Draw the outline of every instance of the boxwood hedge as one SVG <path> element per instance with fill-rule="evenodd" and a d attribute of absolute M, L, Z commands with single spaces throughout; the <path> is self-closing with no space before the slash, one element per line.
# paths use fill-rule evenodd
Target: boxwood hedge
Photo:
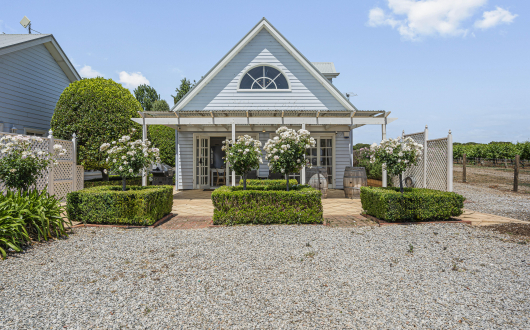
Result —
<path fill-rule="evenodd" d="M 236 187 L 224 186 L 217 189 L 211 195 L 214 211 L 213 223 L 217 225 L 258 224 L 298 224 L 323 223 L 323 209 L 321 201 L 321 192 L 308 186 L 296 185 L 291 191 L 279 190 L 271 190 L 270 186 L 264 186 L 247 186 L 247 190 L 242 190 L 242 187 Z"/>
<path fill-rule="evenodd" d="M 100 186 L 69 193 L 67 196 L 67 213 L 68 217 L 71 221 L 75 221 L 92 224 L 115 224 L 138 225 L 151 225 L 164 216 L 171 212 L 173 203 L 173 186 L 150 186 L 144 187 L 132 186 L 127 188 L 128 190 L 124 192 L 119 186 Z"/>
<path fill-rule="evenodd" d="M 446 220 L 450 218 L 461 215 L 465 198 L 459 194 L 428 189 L 416 188 L 405 188 L 403 197 L 399 191 L 399 188 L 365 187 L 361 187 L 361 200 L 362 206 L 367 214 L 383 220 L 393 222 L 408 221 Z"/>

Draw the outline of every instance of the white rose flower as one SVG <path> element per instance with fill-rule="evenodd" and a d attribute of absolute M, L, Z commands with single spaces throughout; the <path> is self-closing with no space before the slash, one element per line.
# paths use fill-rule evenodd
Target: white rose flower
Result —
<path fill-rule="evenodd" d="M 129 173 L 132 173 L 134 171 L 131 169 L 129 169 Z"/>

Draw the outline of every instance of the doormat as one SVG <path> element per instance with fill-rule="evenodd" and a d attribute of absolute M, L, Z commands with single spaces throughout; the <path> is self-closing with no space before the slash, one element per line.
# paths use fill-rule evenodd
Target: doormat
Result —
<path fill-rule="evenodd" d="M 407 222 L 388 222 L 384 220 L 379 219 L 370 215 L 365 214 L 361 214 L 361 215 L 378 223 L 381 228 L 381 226 L 394 225 L 410 225 L 431 224 L 466 224 L 470 225 L 473 223 L 470 221 L 457 219 L 441 221 L 429 221 Z"/>

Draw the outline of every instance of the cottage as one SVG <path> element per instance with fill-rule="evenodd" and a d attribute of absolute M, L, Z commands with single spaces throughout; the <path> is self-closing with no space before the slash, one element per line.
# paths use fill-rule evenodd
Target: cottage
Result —
<path fill-rule="evenodd" d="M 43 136 L 48 132 L 56 103 L 64 89 L 72 82 L 81 78 L 55 39 L 52 34 L 0 34 L 0 132 L 7 132 Z"/>
<path fill-rule="evenodd" d="M 170 112 L 142 112 L 140 118 L 131 119 L 144 126 L 144 137 L 147 125 L 164 125 L 175 129 L 177 174 L 176 189 L 208 189 L 223 183 L 216 179 L 225 179 L 228 184 L 236 184 L 238 177 L 222 162 L 223 152 L 220 147 L 223 140 L 244 134 L 248 134 L 264 143 L 275 134 L 275 130 L 282 125 L 297 129 L 306 128 L 317 141 L 316 147 L 308 150 L 307 157 L 314 166 L 323 167 L 327 171 L 329 188 L 343 189 L 343 170 L 352 163 L 352 130 L 364 125 L 380 125 L 384 139 L 387 125 L 397 118 L 388 118 L 390 111 L 360 111 L 331 83 L 339 74 L 331 62 L 310 62 L 264 17 L 197 83 L 195 87 L 172 108 Z M 253 175 L 257 177 L 269 177 L 269 171 L 266 162 Z M 306 174 L 302 173 L 291 175 L 302 183 L 307 182 Z"/>

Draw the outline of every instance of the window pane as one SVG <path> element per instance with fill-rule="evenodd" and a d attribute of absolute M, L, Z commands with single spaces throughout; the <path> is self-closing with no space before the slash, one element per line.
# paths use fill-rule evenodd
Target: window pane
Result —
<path fill-rule="evenodd" d="M 321 139 L 320 141 L 320 145 L 323 149 L 326 145 L 326 143 L 325 139 Z"/>
<path fill-rule="evenodd" d="M 287 89 L 289 88 L 288 83 L 286 77 L 282 74 L 276 78 L 275 81 L 278 90 L 279 89 Z"/>
<path fill-rule="evenodd" d="M 271 67 L 265 66 L 265 77 L 270 77 L 268 78 L 274 79 L 280 72 L 276 69 Z"/>
<path fill-rule="evenodd" d="M 257 78 L 263 77 L 263 67 L 261 66 L 259 66 L 247 72 L 255 79 L 259 79 Z"/>
<path fill-rule="evenodd" d="M 239 89 L 250 89 L 252 84 L 254 81 L 248 74 L 244 74 L 246 75 L 242 78 Z"/>

